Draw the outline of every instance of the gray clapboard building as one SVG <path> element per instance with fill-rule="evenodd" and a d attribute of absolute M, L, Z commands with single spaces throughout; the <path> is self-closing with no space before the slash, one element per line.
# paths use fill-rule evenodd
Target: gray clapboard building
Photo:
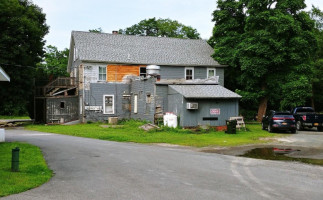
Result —
<path fill-rule="evenodd" d="M 187 127 L 193 127 L 201 125 L 224 126 L 226 121 L 229 117 L 238 116 L 238 103 L 240 96 L 224 87 L 224 70 L 225 66 L 221 65 L 211 57 L 213 50 L 204 40 L 183 39 L 159 37 L 137 36 L 73 31 L 71 37 L 68 70 L 77 83 L 78 93 L 78 112 L 79 118 L 82 122 L 89 121 L 106 120 L 110 117 L 117 117 L 121 119 L 139 119 L 153 122 L 168 112 L 174 113 L 180 120 L 180 126 Z"/>

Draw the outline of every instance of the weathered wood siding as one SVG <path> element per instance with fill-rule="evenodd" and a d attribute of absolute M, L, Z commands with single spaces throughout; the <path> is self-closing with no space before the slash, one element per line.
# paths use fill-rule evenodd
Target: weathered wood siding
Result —
<path fill-rule="evenodd" d="M 70 97 L 50 98 L 46 98 L 46 111 L 47 109 L 46 118 L 46 123 L 65 123 L 71 121 L 80 119 L 79 118 L 78 112 L 79 104 L 78 97 L 76 96 L 74 97 Z M 61 105 L 62 101 L 64 105 L 63 109 Z"/>
<path fill-rule="evenodd" d="M 144 65 L 139 65 L 141 66 L 133 65 L 107 65 L 107 81 L 110 82 L 122 82 L 123 78 L 127 75 L 130 75 L 139 76 L 140 72 L 140 67 L 147 67 Z"/>
<path fill-rule="evenodd" d="M 146 120 L 152 122 L 154 122 L 155 107 L 155 100 L 156 98 L 155 93 L 156 95 L 155 90 L 154 79 L 148 79 L 144 80 L 136 80 L 132 82 L 131 87 L 132 98 L 131 99 L 131 118 L 135 119 Z M 134 95 L 138 95 L 137 109 L 137 113 L 134 113 L 134 104 L 135 106 L 134 99 Z M 150 95 L 150 103 L 147 103 L 147 95 Z"/>

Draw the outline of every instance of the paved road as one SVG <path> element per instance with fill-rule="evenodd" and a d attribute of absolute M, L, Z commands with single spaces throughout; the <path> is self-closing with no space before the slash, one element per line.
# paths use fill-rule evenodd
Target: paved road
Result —
<path fill-rule="evenodd" d="M 13 129 L 6 131 L 6 138 L 10 141 L 24 141 L 40 146 L 50 167 L 56 174 L 49 182 L 38 188 L 22 193 L 3 198 L 0 200 L 19 199 L 28 200 L 67 199 L 71 200 L 82 199 L 123 199 L 145 200 L 156 199 L 178 200 L 201 199 L 217 199 L 221 200 L 244 199 L 255 200 L 264 199 L 293 200 L 302 199 L 321 200 L 323 195 L 323 167 L 296 163 L 259 160 L 192 151 L 188 149 L 126 143 L 121 143 L 36 132 Z"/>
<path fill-rule="evenodd" d="M 287 144 L 294 146 L 298 146 L 314 148 L 318 148 L 323 149 L 323 132 L 319 132 L 315 130 L 308 130 L 304 131 L 297 131 L 297 133 L 295 134 L 291 134 L 290 137 L 282 138 L 280 138 L 280 141 L 282 141 L 286 143 Z"/>

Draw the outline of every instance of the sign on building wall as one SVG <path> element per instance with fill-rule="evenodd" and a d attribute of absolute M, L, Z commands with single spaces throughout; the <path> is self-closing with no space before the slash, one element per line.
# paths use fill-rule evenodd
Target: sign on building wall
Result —
<path fill-rule="evenodd" d="M 213 115 L 220 115 L 220 108 L 211 108 L 210 110 L 210 114 Z"/>

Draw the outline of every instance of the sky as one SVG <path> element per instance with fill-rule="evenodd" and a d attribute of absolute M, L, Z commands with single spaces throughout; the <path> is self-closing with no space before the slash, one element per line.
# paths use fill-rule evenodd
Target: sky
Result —
<path fill-rule="evenodd" d="M 187 26 L 197 29 L 203 39 L 210 39 L 214 23 L 212 20 L 212 13 L 216 8 L 216 0 L 32 0 L 34 4 L 38 5 L 46 15 L 46 23 L 50 26 L 49 34 L 45 35 L 46 45 L 56 46 L 60 51 L 65 48 L 69 48 L 71 31 L 86 31 L 93 29 L 102 28 L 103 32 L 110 33 L 114 30 L 124 29 L 138 23 L 142 20 L 155 17 L 157 19 L 159 18 L 175 20 Z M 323 0 L 304 0 L 310 9 L 312 4 L 323 10 Z"/>

